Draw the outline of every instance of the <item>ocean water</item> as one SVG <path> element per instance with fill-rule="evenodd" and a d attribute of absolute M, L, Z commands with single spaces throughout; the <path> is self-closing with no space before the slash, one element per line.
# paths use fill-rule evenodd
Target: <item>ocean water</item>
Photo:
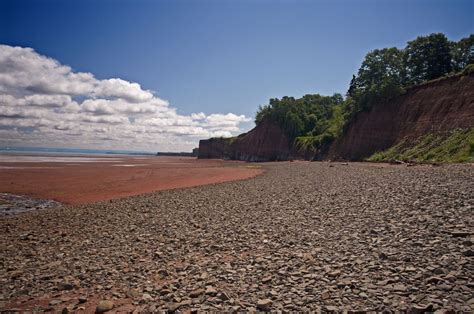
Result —
<path fill-rule="evenodd" d="M 116 154 L 125 155 L 156 155 L 156 152 L 137 151 L 123 150 L 110 150 L 88 149 L 66 148 L 60 148 L 38 147 L 20 147 L 4 146 L 0 146 L 0 154 L 50 154 L 54 155 L 59 154 L 71 154 L 78 155 L 76 154 L 95 155 L 118 155 Z"/>

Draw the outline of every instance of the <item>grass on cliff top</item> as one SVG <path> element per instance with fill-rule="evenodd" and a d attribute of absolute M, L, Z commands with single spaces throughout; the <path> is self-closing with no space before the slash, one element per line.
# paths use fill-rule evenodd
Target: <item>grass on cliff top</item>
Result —
<path fill-rule="evenodd" d="M 404 161 L 427 162 L 474 162 L 474 128 L 469 129 L 457 129 L 447 134 L 441 135 L 429 134 L 424 136 L 413 142 L 409 142 L 405 140 L 384 151 L 376 153 L 366 160 L 377 162 L 399 160 Z"/>

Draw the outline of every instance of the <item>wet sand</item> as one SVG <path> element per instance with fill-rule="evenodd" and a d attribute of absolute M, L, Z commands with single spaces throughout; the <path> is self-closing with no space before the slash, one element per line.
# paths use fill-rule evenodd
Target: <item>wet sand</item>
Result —
<path fill-rule="evenodd" d="M 142 156 L 138 157 L 122 156 L 50 156 L 0 155 L 0 192 L 23 195 L 41 199 L 50 199 L 67 204 L 81 204 L 118 198 L 156 191 L 209 184 L 249 178 L 260 174 L 263 170 L 248 166 L 244 163 L 218 160 L 199 160 L 188 157 L 168 157 Z"/>

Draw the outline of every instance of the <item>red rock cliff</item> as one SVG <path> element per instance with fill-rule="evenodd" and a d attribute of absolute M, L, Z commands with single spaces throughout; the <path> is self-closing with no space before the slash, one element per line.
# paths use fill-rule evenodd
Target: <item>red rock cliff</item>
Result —
<path fill-rule="evenodd" d="M 385 103 L 377 105 L 368 112 L 359 113 L 347 127 L 343 136 L 333 143 L 329 151 L 328 158 L 333 159 L 359 160 L 369 156 L 378 151 L 385 150 L 405 138 L 414 139 L 429 133 L 442 133 L 457 128 L 470 128 L 474 126 L 474 72 L 469 75 L 450 77 L 411 88 L 405 94 Z"/>
<path fill-rule="evenodd" d="M 266 119 L 249 132 L 234 138 L 213 138 L 206 140 L 200 140 L 199 145 L 198 158 L 219 158 L 249 161 L 269 161 L 288 160 L 290 157 L 291 144 L 288 138 L 274 120 Z"/>
<path fill-rule="evenodd" d="M 200 140 L 198 158 L 220 158 L 251 161 L 264 161 L 287 160 L 291 158 L 308 159 L 336 159 L 359 160 L 390 147 L 405 138 L 414 139 L 429 133 L 441 133 L 457 128 L 474 128 L 474 72 L 468 75 L 451 77 L 431 82 L 411 88 L 404 94 L 390 101 L 376 105 L 370 111 L 359 113 L 346 128 L 344 134 L 327 148 L 322 150 L 316 154 L 295 149 L 288 138 L 277 123 L 267 118 L 252 130 L 247 133 L 231 139 L 215 138 L 207 140 Z"/>

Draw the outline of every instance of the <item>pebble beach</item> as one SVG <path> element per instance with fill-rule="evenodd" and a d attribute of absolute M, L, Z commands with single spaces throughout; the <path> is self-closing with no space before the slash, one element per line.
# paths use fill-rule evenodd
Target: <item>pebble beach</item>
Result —
<path fill-rule="evenodd" d="M 470 164 L 412 166 L 364 163 L 282 162 L 256 164 L 264 173 L 244 180 L 156 192 L 87 204 L 65 206 L 0 217 L 0 248 L 0 311 L 25 310 L 92 313 L 110 311 L 120 312 L 259 311 L 411 311 L 415 312 L 452 310 L 474 312 L 474 166 Z"/>

